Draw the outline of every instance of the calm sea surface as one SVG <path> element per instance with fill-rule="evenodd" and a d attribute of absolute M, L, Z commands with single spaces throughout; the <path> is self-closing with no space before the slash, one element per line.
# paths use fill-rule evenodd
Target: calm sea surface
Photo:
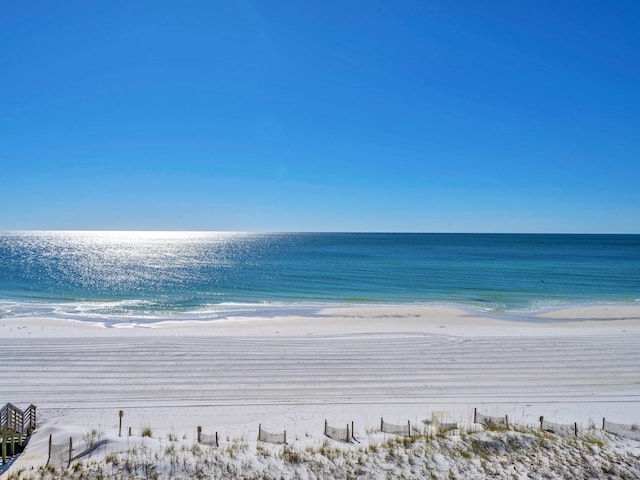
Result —
<path fill-rule="evenodd" d="M 410 234 L 288 233 L 273 234 L 165 232 L 0 232 L 0 317 L 32 314 L 93 319 L 215 318 L 236 311 L 264 313 L 272 310 L 307 308 L 329 304 L 441 304 L 490 311 L 506 312 L 536 310 L 580 304 L 640 303 L 640 235 Z"/>

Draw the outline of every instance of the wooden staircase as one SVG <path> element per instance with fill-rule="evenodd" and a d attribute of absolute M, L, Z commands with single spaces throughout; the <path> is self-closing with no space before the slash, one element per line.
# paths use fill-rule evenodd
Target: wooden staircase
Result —
<path fill-rule="evenodd" d="M 23 410 L 10 403 L 8 403 L 0 408 L 0 465 L 5 465 L 8 459 L 21 452 L 25 445 L 28 438 L 36 427 L 36 407 L 32 405 Z"/>

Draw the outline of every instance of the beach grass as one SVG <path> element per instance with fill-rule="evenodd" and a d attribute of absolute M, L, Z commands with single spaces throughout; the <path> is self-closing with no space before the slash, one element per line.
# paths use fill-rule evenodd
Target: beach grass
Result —
<path fill-rule="evenodd" d="M 584 438 L 569 438 L 543 432 L 530 426 L 517 426 L 512 430 L 458 431 L 443 435 L 418 434 L 411 437 L 390 437 L 367 446 L 351 445 L 346 448 L 328 440 L 320 445 L 302 448 L 288 445 L 279 447 L 267 446 L 237 438 L 221 448 L 210 447 L 184 441 L 174 441 L 162 450 L 159 444 L 140 445 L 121 451 L 111 451 L 104 455 L 97 455 L 66 465 L 48 465 L 13 471 L 6 478 L 12 480 L 112 479 L 117 480 L 160 479 L 208 479 L 212 478 L 241 479 L 283 478 L 294 479 L 361 478 L 501 479 L 524 478 L 609 478 L 634 479 L 640 477 L 640 447 L 596 431 Z"/>

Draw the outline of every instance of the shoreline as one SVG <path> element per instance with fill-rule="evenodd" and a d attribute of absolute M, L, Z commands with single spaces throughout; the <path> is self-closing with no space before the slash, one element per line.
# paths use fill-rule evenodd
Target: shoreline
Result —
<path fill-rule="evenodd" d="M 445 329 L 449 333 L 479 336 L 491 333 L 499 335 L 547 334 L 578 326 L 583 334 L 626 328 L 634 330 L 640 328 L 640 305 L 617 305 L 608 304 L 554 309 L 524 314 L 489 312 L 443 306 L 421 306 L 397 304 L 371 306 L 347 305 L 271 311 L 269 316 L 238 314 L 222 318 L 196 319 L 162 319 L 140 322 L 133 319 L 112 320 L 63 318 L 44 316 L 20 316 L 0 318 L 0 335 L 6 338 L 75 336 L 80 335 L 168 335 L 173 332 L 189 336 L 229 335 L 320 334 L 324 332 L 353 333 L 381 333 L 398 331 L 432 333 Z"/>
<path fill-rule="evenodd" d="M 350 309 L 379 309 L 400 308 L 429 310 L 440 309 L 464 311 L 471 315 L 483 317 L 498 317 L 507 319 L 522 320 L 537 318 L 567 310 L 636 308 L 640 310 L 640 299 L 584 301 L 538 302 L 528 306 L 506 308 L 469 302 L 412 301 L 366 302 L 293 302 L 227 303 L 213 304 L 199 310 L 174 310 L 139 312 L 135 309 L 114 313 L 109 311 L 137 304 L 143 305 L 151 301 L 142 299 L 114 300 L 85 300 L 81 299 L 71 302 L 59 302 L 45 303 L 12 301 L 5 299 L 0 301 L 0 320 L 15 318 L 45 318 L 66 319 L 90 322 L 123 323 L 132 321 L 141 324 L 145 323 L 152 324 L 167 321 L 201 321 L 222 320 L 239 317 L 256 318 L 293 316 L 300 317 L 309 317 L 320 311 Z M 82 307 L 98 306 L 101 312 L 82 311 Z"/>

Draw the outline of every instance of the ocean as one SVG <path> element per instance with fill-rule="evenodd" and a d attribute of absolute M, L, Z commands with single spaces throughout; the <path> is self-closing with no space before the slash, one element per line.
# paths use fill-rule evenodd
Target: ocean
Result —
<path fill-rule="evenodd" d="M 362 305 L 391 304 L 444 305 L 488 312 L 528 312 L 579 305 L 640 303 L 640 235 L 485 234 L 318 233 L 138 232 L 48 232 L 0 232 L 0 317 L 39 315 L 64 318 L 116 321 L 128 320 L 145 321 L 220 318 L 232 314 L 262 315 L 284 310 L 313 309 L 329 305 Z"/>

